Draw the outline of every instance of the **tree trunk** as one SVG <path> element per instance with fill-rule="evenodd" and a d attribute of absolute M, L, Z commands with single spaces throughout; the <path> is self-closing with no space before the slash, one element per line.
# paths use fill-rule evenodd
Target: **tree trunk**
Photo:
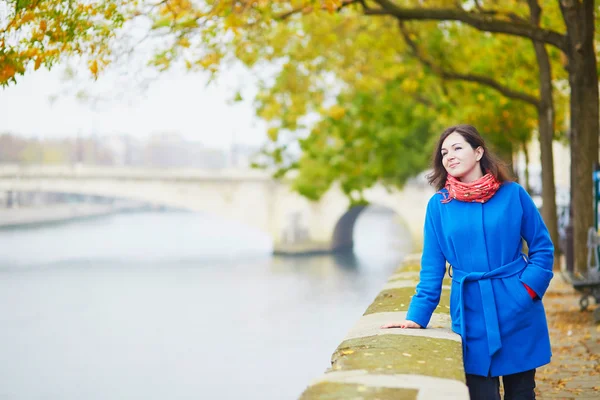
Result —
<path fill-rule="evenodd" d="M 530 159 L 529 156 L 529 152 L 527 147 L 527 143 L 523 143 L 523 151 L 525 160 L 524 173 L 524 184 L 525 188 L 528 193 L 531 193 L 530 181 L 529 166 Z"/>
<path fill-rule="evenodd" d="M 551 67 L 548 54 L 543 42 L 533 41 L 535 51 L 539 69 L 540 97 L 540 102 L 538 108 L 538 122 L 541 162 L 542 188 L 542 199 L 543 203 L 542 214 L 545 223 L 548 229 L 555 248 L 555 266 L 559 266 L 558 225 L 557 219 L 556 196 L 553 159 L 553 140 L 555 120 L 552 90 L 552 82 Z M 541 10 L 536 0 L 529 0 L 530 16 L 530 20 L 534 25 L 539 26 Z"/>
<path fill-rule="evenodd" d="M 571 197 L 570 212 L 573 231 L 574 271 L 586 274 L 587 267 L 587 230 L 594 225 L 593 204 L 593 185 L 592 176 L 594 165 L 598 160 L 599 117 L 598 82 L 594 44 L 594 0 L 585 0 L 581 3 L 577 0 L 564 0 L 559 2 L 568 33 L 568 63 L 569 81 L 571 90 L 570 117 L 571 160 Z"/>
<path fill-rule="evenodd" d="M 553 160 L 553 145 L 554 111 L 552 101 L 548 102 L 545 99 L 544 89 L 541 89 L 541 101 L 538 120 L 539 132 L 539 138 L 541 154 L 542 196 L 543 203 L 542 212 L 542 216 L 548 229 L 555 248 L 555 266 L 559 267 L 559 248 L 558 223 L 556 201 L 556 195 L 554 171 Z M 542 80 L 542 73 L 540 77 Z"/>
<path fill-rule="evenodd" d="M 514 146 L 512 142 L 508 141 L 503 141 L 501 145 L 489 141 L 491 149 L 500 159 L 506 163 L 507 170 L 511 177 L 515 177 L 517 176 L 515 167 L 513 162 L 514 158 Z M 496 136 L 500 138 L 500 133 L 495 133 Z"/>

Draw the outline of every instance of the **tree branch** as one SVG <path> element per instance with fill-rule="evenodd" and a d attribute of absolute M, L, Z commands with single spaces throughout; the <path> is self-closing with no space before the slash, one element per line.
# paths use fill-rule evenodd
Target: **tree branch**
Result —
<path fill-rule="evenodd" d="M 496 18 L 488 14 L 484 14 L 477 12 L 470 12 L 457 8 L 405 8 L 398 6 L 391 1 L 387 0 L 373 0 L 381 7 L 376 9 L 371 9 L 363 11 L 366 15 L 381 16 L 392 16 L 400 21 L 417 20 L 459 21 L 471 26 L 481 31 L 485 31 L 495 33 L 501 33 L 523 37 L 550 44 L 566 52 L 568 51 L 568 44 L 566 35 L 561 34 L 555 31 L 544 29 L 538 27 L 520 20 L 512 22 Z"/>
<path fill-rule="evenodd" d="M 516 91 L 508 87 L 501 84 L 492 78 L 474 74 L 463 74 L 451 71 L 445 70 L 441 67 L 433 63 L 424 56 L 419 49 L 416 43 L 411 39 L 409 34 L 401 21 L 399 24 L 401 32 L 407 44 L 408 44 L 416 58 L 424 65 L 428 67 L 441 77 L 446 79 L 466 81 L 469 82 L 478 83 L 491 88 L 497 91 L 508 98 L 524 101 L 538 108 L 540 101 L 535 97 L 522 92 Z"/>
<path fill-rule="evenodd" d="M 503 12 L 495 10 L 490 10 L 480 9 L 479 12 L 483 16 L 487 15 L 492 16 L 504 16 L 515 22 L 523 24 L 528 24 L 528 21 L 524 18 L 512 12 Z"/>
<path fill-rule="evenodd" d="M 300 7 L 296 8 L 284 13 L 278 15 L 273 19 L 279 20 L 283 20 L 288 18 L 295 14 L 307 11 L 309 12 L 313 10 L 312 5 L 307 7 Z M 349 5 L 359 3 L 364 3 L 360 0 L 343 0 L 341 5 L 335 11 L 340 11 L 345 7 Z M 327 7 L 323 6 L 319 9 L 323 10 L 327 10 Z"/>

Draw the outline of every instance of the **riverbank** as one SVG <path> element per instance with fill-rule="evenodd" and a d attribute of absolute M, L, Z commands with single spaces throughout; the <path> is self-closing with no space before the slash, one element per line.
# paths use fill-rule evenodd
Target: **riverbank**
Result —
<path fill-rule="evenodd" d="M 0 209 L 0 229 L 6 229 L 37 226 L 41 225 L 61 223 L 84 219 L 100 217 L 125 212 L 136 211 L 146 209 L 137 203 L 124 202 L 126 203 L 100 204 L 82 203 L 56 204 L 40 207 L 8 208 Z"/>
<path fill-rule="evenodd" d="M 380 329 L 383 324 L 404 320 L 419 276 L 419 254 L 407 258 L 402 265 L 391 277 L 374 300 L 337 348 L 331 358 L 331 368 L 313 382 L 301 395 L 300 400 L 320 400 L 337 398 L 384 399 L 408 399 L 433 400 L 444 399 L 467 400 L 469 396 L 465 383 L 460 336 L 451 331 L 449 309 L 450 278 L 445 277 L 440 303 L 434 312 L 427 329 L 416 330 L 404 329 Z"/>

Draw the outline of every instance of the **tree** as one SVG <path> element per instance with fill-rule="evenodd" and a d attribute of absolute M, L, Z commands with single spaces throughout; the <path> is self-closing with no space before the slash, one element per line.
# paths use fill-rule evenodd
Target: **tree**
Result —
<path fill-rule="evenodd" d="M 426 168 L 429 160 L 430 142 L 435 139 L 435 109 L 404 94 L 401 89 L 402 79 L 390 82 L 382 91 L 358 91 L 351 90 L 338 96 L 337 104 L 326 110 L 327 116 L 314 126 L 307 138 L 299 140 L 302 152 L 298 161 L 287 167 L 297 169 L 298 173 L 293 182 L 293 187 L 307 197 L 316 200 L 326 192 L 334 181 L 339 182 L 341 189 L 351 198 L 351 204 L 363 204 L 362 190 L 380 182 L 389 187 L 402 187 L 407 180 Z"/>
<path fill-rule="evenodd" d="M 78 55 L 86 57 L 90 71 L 95 77 L 107 63 L 111 48 L 110 45 L 117 29 L 122 26 L 125 19 L 123 11 L 131 1 L 127 0 L 71 1 L 36 0 L 7 0 L 0 11 L 0 85 L 15 83 L 18 75 L 23 75 L 29 66 L 36 70 L 43 66 L 50 68 L 62 58 L 69 55 Z"/>
<path fill-rule="evenodd" d="M 304 192 L 312 198 L 317 198 L 337 179 L 348 193 L 358 192 L 378 181 L 401 188 L 408 177 L 421 171 L 427 165 L 423 162 L 398 165 L 384 161 L 390 150 L 402 159 L 408 153 L 420 152 L 422 161 L 427 160 L 432 143 L 426 142 L 438 134 L 443 127 L 457 120 L 467 121 L 483 128 L 486 134 L 510 162 L 518 144 L 528 141 L 536 120 L 533 108 L 528 109 L 512 103 L 490 91 L 479 90 L 474 84 L 449 84 L 430 74 L 410 57 L 405 57 L 394 30 L 384 29 L 379 37 L 371 34 L 382 29 L 379 22 L 333 15 L 329 16 L 306 16 L 301 30 L 308 33 L 299 38 L 279 32 L 272 37 L 286 44 L 286 63 L 272 85 L 259 95 L 259 115 L 275 124 L 270 132 L 276 145 L 269 154 L 284 171 L 297 168 Z M 481 46 L 469 46 L 469 52 L 479 53 L 479 49 L 487 49 L 476 57 L 465 57 L 461 51 L 463 41 L 453 44 L 443 41 L 444 34 L 431 30 L 422 35 L 437 43 L 430 50 L 430 56 L 439 59 L 440 47 L 454 46 L 450 52 L 455 56 L 448 64 L 460 65 L 460 60 L 467 58 L 469 66 L 482 62 L 501 47 L 487 50 L 494 41 L 490 36 Z M 300 115 L 310 112 L 311 107 L 322 115 L 322 119 L 311 132 L 308 140 L 300 139 L 303 152 L 299 163 L 292 156 L 286 157 L 287 146 L 299 139 L 287 129 L 298 129 Z M 344 93 L 337 97 L 334 106 L 326 107 L 321 90 L 327 85 L 318 76 L 324 72 L 325 76 L 335 73 Z M 403 138 L 415 118 L 428 123 L 412 131 L 421 146 L 408 146 Z M 379 131 L 389 137 L 382 147 Z M 508 76 L 517 68 L 499 69 Z M 338 36 L 353 36 L 353 41 L 339 40 Z M 517 40 L 509 44 L 520 54 Z M 362 179 L 357 178 L 355 171 L 360 171 Z M 269 41 L 261 46 L 273 47 Z M 488 98 L 484 108 L 480 102 Z M 465 34 L 465 40 L 474 40 Z M 330 32 L 338 35 L 326 36 Z M 396 112 L 395 118 L 388 117 Z"/>
<path fill-rule="evenodd" d="M 328 116 L 316 124 L 307 138 L 301 140 L 302 154 L 296 166 L 292 163 L 289 167 L 299 170 L 294 182 L 295 187 L 309 198 L 318 199 L 334 181 L 338 181 L 343 191 L 350 196 L 354 204 L 362 203 L 361 190 L 380 182 L 389 187 L 400 187 L 410 178 L 427 167 L 434 144 L 443 125 L 439 120 L 439 114 L 445 108 L 450 108 L 446 97 L 421 98 L 417 100 L 405 94 L 401 88 L 404 81 L 400 79 L 388 83 L 384 90 L 356 92 L 351 90 L 338 96 L 337 104 L 326 111 Z M 485 129 L 492 149 L 511 158 L 514 150 L 514 144 L 529 140 L 531 132 L 529 126 L 533 112 L 523 112 L 517 102 L 509 102 L 493 91 L 484 87 L 466 88 L 457 85 L 450 89 L 448 97 L 467 92 L 476 97 L 485 98 L 490 105 L 480 110 L 477 104 L 459 103 L 462 116 L 469 122 L 476 122 Z M 428 83 L 418 82 L 423 87 Z"/>

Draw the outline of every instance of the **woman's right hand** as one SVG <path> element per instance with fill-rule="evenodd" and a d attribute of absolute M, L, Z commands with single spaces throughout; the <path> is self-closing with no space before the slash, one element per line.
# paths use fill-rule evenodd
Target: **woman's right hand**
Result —
<path fill-rule="evenodd" d="M 420 325 L 413 321 L 408 320 L 404 320 L 399 322 L 386 324 L 381 326 L 381 329 L 396 328 L 400 328 L 404 329 L 406 328 L 413 329 L 417 329 L 422 328 L 421 325 Z"/>

